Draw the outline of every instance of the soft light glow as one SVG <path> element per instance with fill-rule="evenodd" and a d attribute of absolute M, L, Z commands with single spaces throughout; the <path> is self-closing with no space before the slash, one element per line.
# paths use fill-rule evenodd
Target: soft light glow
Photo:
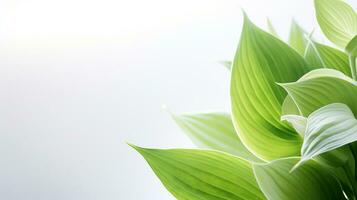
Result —
<path fill-rule="evenodd" d="M 75 39 L 88 42 L 92 39 L 126 42 L 139 37 L 144 37 L 177 27 L 180 23 L 187 22 L 194 18 L 204 18 L 216 12 L 223 5 L 213 1 L 209 2 L 201 0 L 190 2 L 188 7 L 186 1 L 176 1 L 174 2 L 162 0 L 145 1 L 139 0 L 129 0 L 131 1 L 115 0 L 91 1 L 79 0 L 75 1 L 71 0 L 56 1 L 38 0 L 32 1 L 19 1 L 15 3 L 7 5 L 7 12 L 2 14 L 1 27 L 5 36 L 10 39 L 25 42 L 40 42 L 54 40 L 53 42 L 67 40 L 69 41 Z"/>

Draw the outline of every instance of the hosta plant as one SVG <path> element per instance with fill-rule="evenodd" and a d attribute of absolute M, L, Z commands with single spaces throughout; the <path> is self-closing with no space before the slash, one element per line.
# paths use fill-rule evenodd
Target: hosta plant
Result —
<path fill-rule="evenodd" d="M 173 115 L 175 121 L 200 149 L 153 149 L 143 148 L 132 145 L 146 160 L 163 184 L 178 200 L 256 200 L 260 199 L 279 200 L 326 200 L 357 199 L 357 193 L 357 78 L 356 67 L 357 45 L 357 14 L 344 0 L 315 0 L 316 18 L 323 33 L 334 45 L 328 46 L 316 41 L 311 33 L 305 31 L 297 23 L 293 22 L 289 39 L 287 43 L 281 40 L 269 22 L 269 33 L 257 27 L 245 15 L 239 46 L 232 62 L 225 62 L 231 73 L 230 95 L 231 99 L 231 114 L 222 112 Z"/>

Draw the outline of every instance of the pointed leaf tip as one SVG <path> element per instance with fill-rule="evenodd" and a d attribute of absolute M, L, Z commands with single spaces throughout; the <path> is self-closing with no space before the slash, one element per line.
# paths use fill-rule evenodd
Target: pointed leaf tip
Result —
<path fill-rule="evenodd" d="M 301 150 L 301 162 L 304 160 L 308 160 L 313 158 L 324 153 L 331 152 L 343 146 L 357 141 L 357 121 L 353 113 L 350 108 L 346 105 L 341 103 L 332 103 L 320 108 L 308 116 L 307 123 L 304 141 Z M 339 163 L 343 164 L 348 160 L 340 156 Z"/>
<path fill-rule="evenodd" d="M 243 27 L 254 25 L 245 11 L 242 9 L 243 16 L 244 18 L 244 22 Z M 244 31 L 244 28 L 243 29 Z"/>
<path fill-rule="evenodd" d="M 267 22 L 268 30 L 270 33 L 271 34 L 277 38 L 280 38 L 270 19 L 268 18 L 267 17 Z"/>
<path fill-rule="evenodd" d="M 293 99 L 295 103 L 300 110 L 302 115 L 307 117 L 309 115 L 314 111 L 326 105 L 337 102 L 343 103 L 349 106 L 354 113 L 357 113 L 357 105 L 353 102 L 357 101 L 357 86 L 355 81 L 345 75 L 341 72 L 335 70 L 329 69 L 318 69 L 310 72 L 306 74 L 297 81 L 292 83 L 284 84 L 284 88 Z"/>
<path fill-rule="evenodd" d="M 306 31 L 299 25 L 295 19 L 292 19 L 290 31 L 289 40 L 289 45 L 293 48 L 302 56 L 304 56 L 306 46 L 308 42 L 306 38 Z"/>
<path fill-rule="evenodd" d="M 161 109 L 167 113 L 173 118 L 175 117 L 175 114 L 169 109 L 167 105 L 163 104 L 161 107 Z"/>
<path fill-rule="evenodd" d="M 144 153 L 146 149 L 142 147 L 137 146 L 128 142 L 127 141 L 127 145 L 128 145 L 134 149 L 135 150 L 142 155 L 144 154 L 142 153 Z"/>
<path fill-rule="evenodd" d="M 357 33 L 357 15 L 352 6 L 348 5 L 347 1 L 341 0 L 316 0 L 314 1 L 316 13 L 316 17 L 322 31 L 327 38 L 336 45 L 341 48 L 345 48 L 347 44 Z"/>
<path fill-rule="evenodd" d="M 357 57 L 357 35 L 352 38 L 352 39 L 347 45 L 345 49 L 346 51 L 350 56 Z"/>
<path fill-rule="evenodd" d="M 245 199 L 266 200 L 257 183 L 250 163 L 243 159 L 222 152 L 206 150 L 180 149 L 170 149 L 166 150 L 158 149 L 146 149 L 144 157 L 155 173 L 170 193 L 178 199 L 200 200 L 205 199 L 209 200 L 218 199 L 234 200 L 239 199 Z"/>
<path fill-rule="evenodd" d="M 294 82 L 279 83 L 276 82 L 276 84 L 286 90 L 288 88 L 293 85 L 294 85 Z"/>
<path fill-rule="evenodd" d="M 231 70 L 232 66 L 232 61 L 228 61 L 226 60 L 224 61 L 218 61 L 218 63 L 224 66 L 225 67 L 227 68 L 225 69 Z"/>
<path fill-rule="evenodd" d="M 233 68 L 231 75 L 231 99 L 233 122 L 237 132 L 242 141 L 255 155 L 264 160 L 270 160 L 282 157 L 299 155 L 301 140 L 300 136 L 286 122 L 280 122 L 281 106 L 286 96 L 284 89 L 276 86 L 276 82 L 281 83 L 294 81 L 310 70 L 302 57 L 285 43 L 256 26 L 246 18 L 243 28 L 239 45 L 234 59 Z"/>
<path fill-rule="evenodd" d="M 132 147 L 133 149 L 138 150 L 140 147 L 137 146 L 128 142 L 126 142 L 128 146 Z"/>
<path fill-rule="evenodd" d="M 241 11 L 243 15 L 245 21 L 246 19 L 249 20 L 248 16 L 244 9 L 242 8 L 241 7 Z"/>

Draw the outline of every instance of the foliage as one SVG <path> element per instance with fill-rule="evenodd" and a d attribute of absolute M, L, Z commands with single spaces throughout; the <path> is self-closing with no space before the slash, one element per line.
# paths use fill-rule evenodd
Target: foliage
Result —
<path fill-rule="evenodd" d="M 357 14 L 344 0 L 315 0 L 316 18 L 324 35 L 337 47 L 331 47 L 317 42 L 294 21 L 292 25 L 288 43 L 282 42 L 268 19 L 270 34 L 255 26 L 244 13 L 244 23 L 240 41 L 234 60 L 221 62 L 231 71 L 231 113 L 202 113 L 178 115 L 172 115 L 175 121 L 200 149 L 171 149 L 167 150 L 142 148 L 132 145 L 146 160 L 164 185 L 179 200 L 252 200 L 256 199 L 283 200 L 296 200 L 357 199 L 357 118 L 357 71 L 356 67 L 357 45 Z"/>

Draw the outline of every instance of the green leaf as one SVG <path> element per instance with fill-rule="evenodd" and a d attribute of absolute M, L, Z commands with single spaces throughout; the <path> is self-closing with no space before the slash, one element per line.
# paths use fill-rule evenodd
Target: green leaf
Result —
<path fill-rule="evenodd" d="M 276 37 L 276 38 L 280 38 L 275 29 L 270 19 L 268 17 L 267 20 L 267 24 L 269 33 Z"/>
<path fill-rule="evenodd" d="M 345 1 L 341 0 L 315 0 L 316 17 L 321 29 L 327 38 L 336 45 L 344 49 L 350 40 L 357 35 L 357 15 L 353 8 L 346 3 Z"/>
<path fill-rule="evenodd" d="M 309 65 L 314 66 L 315 66 L 318 68 L 326 68 L 325 60 L 324 60 L 320 54 L 320 53 L 317 48 L 317 43 L 313 42 L 314 41 L 309 41 L 307 45 L 306 50 L 304 56 L 305 60 L 307 61 Z"/>
<path fill-rule="evenodd" d="M 341 51 L 336 49 L 316 42 L 310 41 L 305 53 L 305 58 L 308 63 L 312 66 L 320 67 L 325 68 L 335 69 L 342 72 L 348 76 L 351 76 L 351 73 L 349 65 L 349 60 L 348 55 Z"/>
<path fill-rule="evenodd" d="M 357 83 L 349 77 L 338 71 L 330 69 L 318 69 L 310 72 L 305 75 L 300 79 L 296 82 L 291 83 L 281 84 L 280 85 L 285 88 L 296 104 L 300 112 L 304 116 L 308 116 L 314 111 L 326 105 L 333 103 L 342 103 L 347 105 L 351 109 L 353 113 L 357 114 Z"/>
<path fill-rule="evenodd" d="M 289 38 L 289 45 L 296 50 L 299 54 L 303 56 L 305 52 L 306 46 L 307 45 L 306 32 L 299 26 L 295 20 L 292 21 L 292 23 Z"/>
<path fill-rule="evenodd" d="M 287 93 L 275 84 L 277 82 L 289 82 L 294 81 L 310 70 L 303 58 L 286 44 L 273 36 L 263 31 L 250 22 L 246 16 L 240 42 L 233 64 L 231 82 L 231 93 L 232 115 L 233 123 L 243 143 L 257 156 L 265 160 L 270 160 L 288 156 L 299 155 L 300 148 L 302 140 L 295 130 L 286 123 L 280 121 L 281 107 Z"/>
<path fill-rule="evenodd" d="M 302 116 L 300 116 L 300 112 L 296 105 L 290 96 L 287 96 L 284 101 L 282 107 L 282 114 L 281 120 L 283 121 L 287 121 L 296 131 L 301 137 L 304 137 L 304 134 L 306 126 L 306 118 Z"/>
<path fill-rule="evenodd" d="M 230 115 L 225 113 L 199 113 L 195 114 L 173 115 L 173 117 L 176 122 L 198 147 L 222 151 L 241 157 L 250 161 L 259 162 L 262 161 L 255 156 L 243 145 L 238 136 L 234 128 Z"/>
<path fill-rule="evenodd" d="M 349 52 L 349 55 L 353 57 L 357 57 L 357 34 L 347 45 L 345 49 L 348 54 Z"/>
<path fill-rule="evenodd" d="M 259 186 L 268 199 L 273 200 L 339 200 L 346 199 L 343 194 L 340 186 L 337 180 L 325 169 L 313 160 L 309 161 L 304 165 L 291 173 L 289 173 L 290 170 L 299 159 L 300 158 L 283 158 L 285 159 L 280 159 L 267 164 L 255 164 L 253 167 Z"/>
<path fill-rule="evenodd" d="M 344 165 L 351 160 L 349 159 L 354 157 L 351 151 L 348 146 L 348 145 L 345 146 L 341 147 L 325 153 L 319 155 L 313 158 L 315 160 L 321 163 L 326 164 L 331 167 L 340 167 Z M 354 171 L 354 163 L 352 167 Z M 352 158 L 353 162 L 355 161 Z"/>
<path fill-rule="evenodd" d="M 292 98 L 288 95 L 284 100 L 282 106 L 282 111 L 281 115 L 300 115 L 300 112 L 298 108 Z"/>
<path fill-rule="evenodd" d="M 352 152 L 350 148 L 349 149 L 350 145 L 346 145 L 337 149 L 322 154 L 313 159 L 323 166 L 326 169 L 338 179 L 341 184 L 343 188 L 344 193 L 352 199 L 351 196 L 354 196 L 353 191 L 356 185 L 355 174 L 355 160 Z"/>
<path fill-rule="evenodd" d="M 281 84 L 286 90 L 297 106 L 299 111 L 302 115 L 307 117 L 313 112 L 318 109 L 329 104 L 336 103 L 342 103 L 347 105 L 351 109 L 353 113 L 357 114 L 357 83 L 349 77 L 338 71 L 330 69 L 318 69 L 310 72 L 305 75 L 296 82 L 284 84 Z"/>
<path fill-rule="evenodd" d="M 338 179 L 345 194 L 350 198 L 347 199 L 354 199 L 353 188 L 354 188 L 356 183 L 354 179 L 355 177 L 355 172 L 354 174 L 355 167 L 353 155 L 349 149 L 348 147 L 343 147 L 333 151 L 323 154 L 319 156 L 314 159 L 316 161 L 320 164 L 334 176 Z M 343 160 L 343 165 L 340 164 L 341 160 Z M 345 161 L 348 160 L 347 162 Z"/>
<path fill-rule="evenodd" d="M 350 148 L 340 148 L 335 150 L 334 150 L 327 153 L 322 153 L 315 159 L 318 159 L 324 163 L 329 165 L 330 166 L 339 167 L 345 164 L 348 159 L 350 159 L 351 155 L 352 155 L 349 149 Z M 285 114 L 287 115 L 283 115 L 281 119 L 289 122 L 294 128 L 301 136 L 301 137 L 305 137 L 307 126 L 308 120 L 308 118 L 301 116 L 297 114 Z M 304 138 L 304 144 L 307 142 L 308 138 Z M 312 115 L 311 116 L 310 114 L 309 119 L 311 119 Z M 309 121 L 309 125 L 311 125 L 311 121 Z M 320 124 L 323 121 L 319 121 Z M 288 99 L 289 95 L 288 97 L 285 99 Z"/>
<path fill-rule="evenodd" d="M 231 70 L 232 62 L 230 61 L 220 61 L 219 63 L 226 67 L 228 70 Z"/>
<path fill-rule="evenodd" d="M 177 199 L 184 200 L 258 200 L 262 200 L 266 199 L 260 190 L 253 173 L 251 165 L 247 161 L 231 155 L 215 151 L 203 150 L 176 149 L 170 150 L 148 149 L 133 146 L 146 160 L 164 185 Z"/>
<path fill-rule="evenodd" d="M 344 188 L 347 190 L 351 190 L 350 185 L 354 183 L 349 180 L 354 176 L 355 172 L 355 161 L 353 155 L 349 147 L 344 146 L 334 150 L 321 154 L 313 159 L 316 160 L 321 164 L 322 164 L 343 183 Z M 298 111 L 296 112 L 294 111 L 282 116 L 282 120 L 288 121 L 296 130 L 303 138 L 305 133 L 307 122 L 307 118 L 300 116 Z M 292 102 L 290 95 L 285 99 L 284 105 L 291 104 L 286 102 Z M 346 169 L 349 172 L 346 175 Z M 296 169 L 299 166 L 295 166 Z"/>
<path fill-rule="evenodd" d="M 352 112 L 346 105 L 339 103 L 334 103 L 323 107 L 315 111 L 307 118 L 307 122 L 304 140 L 301 150 L 301 159 L 297 166 L 301 165 L 302 163 L 326 152 L 329 152 L 352 142 L 357 141 L 357 121 Z"/>
<path fill-rule="evenodd" d="M 354 179 L 357 179 L 357 177 L 355 177 L 356 174 L 357 176 L 357 142 L 352 143 L 354 144 L 349 145 L 350 150 L 352 155 L 353 155 L 354 159 L 354 163 L 352 164 L 354 164 L 353 168 L 354 170 L 353 175 L 355 176 L 352 176 L 356 178 Z"/>

